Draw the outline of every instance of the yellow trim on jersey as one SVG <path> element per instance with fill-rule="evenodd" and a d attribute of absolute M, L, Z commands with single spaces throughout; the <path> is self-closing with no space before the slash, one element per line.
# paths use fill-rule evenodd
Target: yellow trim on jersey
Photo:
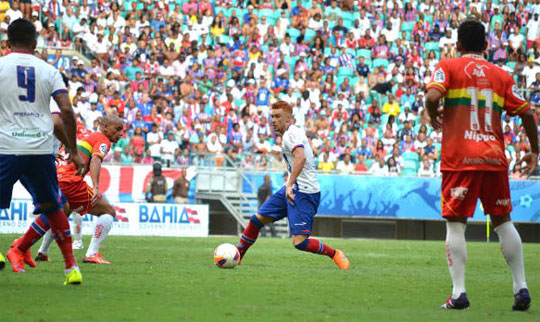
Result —
<path fill-rule="evenodd" d="M 516 114 L 518 113 L 526 107 L 527 107 L 528 103 L 526 101 L 524 104 L 512 112 L 512 114 Z"/>
<path fill-rule="evenodd" d="M 463 88 L 459 89 L 451 89 L 448 91 L 447 98 L 451 99 L 458 98 L 471 98 L 471 94 L 467 93 L 467 88 Z M 505 98 L 499 96 L 497 93 L 493 93 L 493 103 L 494 103 L 498 105 L 502 108 L 504 105 Z"/>
<path fill-rule="evenodd" d="M 441 84 L 436 82 L 433 82 L 429 83 L 427 87 L 429 88 L 431 86 L 436 86 L 440 88 L 441 90 L 442 88 L 443 93 L 446 92 L 446 88 Z"/>
<path fill-rule="evenodd" d="M 93 148 L 88 142 L 84 141 L 80 141 L 79 140 L 78 145 L 80 145 L 86 149 L 91 153 L 93 152 Z"/>

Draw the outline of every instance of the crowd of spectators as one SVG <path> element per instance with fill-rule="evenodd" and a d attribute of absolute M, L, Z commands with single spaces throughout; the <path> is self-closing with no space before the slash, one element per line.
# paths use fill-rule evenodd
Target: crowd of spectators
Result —
<path fill-rule="evenodd" d="M 442 133 L 431 130 L 424 108 L 423 93 L 438 60 L 456 56 L 457 26 L 470 14 L 478 15 L 489 33 L 486 58 L 512 74 L 519 87 L 529 99 L 538 121 L 540 113 L 540 1 L 428 0 L 424 1 L 344 0 L 309 1 L 273 0 L 162 0 L 158 1 L 48 0 L 35 11 L 23 13 L 34 21 L 39 33 L 40 55 L 68 75 L 73 105 L 81 122 L 94 131 L 104 113 L 114 113 L 125 119 L 127 134 L 113 149 L 107 160 L 124 164 L 161 162 L 170 167 L 209 162 L 218 166 L 232 162 L 248 169 L 281 169 L 281 137 L 274 137 L 269 120 L 269 106 L 277 99 L 288 101 L 293 107 L 297 125 L 305 127 L 317 159 L 317 166 L 321 171 L 347 173 L 368 171 L 380 175 L 418 174 L 424 176 L 437 175 Z M 517 118 L 504 117 L 504 135 L 512 171 L 520 166 L 515 160 L 531 149 Z M 9 22 L 23 15 L 17 2 L 0 1 L 0 56 L 9 53 L 5 33 Z M 62 58 L 62 48 L 78 50 L 90 58 L 91 65 L 78 60 Z"/>

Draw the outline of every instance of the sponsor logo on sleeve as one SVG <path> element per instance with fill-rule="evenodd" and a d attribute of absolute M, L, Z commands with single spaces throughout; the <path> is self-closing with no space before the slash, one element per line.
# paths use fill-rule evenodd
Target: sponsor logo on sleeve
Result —
<path fill-rule="evenodd" d="M 107 144 L 104 144 L 104 143 L 100 145 L 99 150 L 103 155 L 106 155 L 108 152 L 108 148 Z"/>
<path fill-rule="evenodd" d="M 514 84 L 512 87 L 512 92 L 514 96 L 520 100 L 525 100 L 521 93 L 519 91 L 517 85 Z"/>
<path fill-rule="evenodd" d="M 443 83 L 445 82 L 445 72 L 441 69 L 443 68 L 438 68 L 434 73 L 433 80 L 434 82 Z"/>

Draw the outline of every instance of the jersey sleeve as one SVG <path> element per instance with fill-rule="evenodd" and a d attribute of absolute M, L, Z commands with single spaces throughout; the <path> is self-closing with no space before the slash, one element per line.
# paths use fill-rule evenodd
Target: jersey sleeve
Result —
<path fill-rule="evenodd" d="M 504 110 L 508 112 L 509 115 L 513 116 L 521 114 L 525 112 L 530 108 L 527 102 L 519 92 L 516 84 L 511 76 L 509 76 L 506 88 L 504 104 Z"/>
<path fill-rule="evenodd" d="M 295 153 L 294 152 L 297 148 L 304 147 L 303 142 L 302 133 L 300 133 L 300 131 L 295 128 L 294 130 L 288 131 L 287 132 L 283 141 L 286 147 L 286 148 L 290 149 L 291 153 Z"/>
<path fill-rule="evenodd" d="M 110 142 L 104 135 L 100 133 L 96 133 L 95 136 L 95 141 L 93 142 L 92 151 L 92 156 L 97 156 L 101 158 L 103 160 L 110 150 L 111 146 Z"/>
<path fill-rule="evenodd" d="M 54 96 L 60 93 L 66 93 L 68 92 L 66 86 L 60 73 L 58 70 L 54 69 L 53 73 L 52 74 L 52 89 L 51 96 L 55 97 Z"/>
<path fill-rule="evenodd" d="M 433 72 L 432 77 L 426 88 L 426 90 L 433 88 L 438 90 L 442 92 L 446 96 L 449 86 L 450 80 L 450 76 L 449 69 L 447 65 L 445 60 L 441 60 L 438 64 Z"/>

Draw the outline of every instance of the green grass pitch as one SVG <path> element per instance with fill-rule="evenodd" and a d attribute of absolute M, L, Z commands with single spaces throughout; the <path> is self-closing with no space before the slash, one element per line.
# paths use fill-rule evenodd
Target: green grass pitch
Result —
<path fill-rule="evenodd" d="M 241 266 L 231 270 L 219 269 L 212 262 L 213 250 L 219 244 L 225 242 L 236 243 L 237 237 L 199 238 L 111 237 L 102 246 L 105 258 L 113 262 L 112 266 L 81 264 L 84 281 L 81 286 L 63 287 L 63 265 L 58 248 L 54 244 L 50 263 L 39 263 L 37 268 L 28 268 L 25 274 L 13 274 L 8 265 L 0 274 L 0 321 L 71 321 L 146 321 L 150 322 L 171 321 L 383 321 L 540 321 L 540 244 L 524 244 L 526 267 L 533 300 L 530 312 L 512 312 L 511 275 L 501 255 L 498 243 L 468 243 L 467 289 L 472 308 L 464 311 L 443 311 L 438 309 L 451 290 L 451 282 L 446 265 L 444 243 L 419 241 L 322 239 L 329 244 L 344 250 L 350 259 L 352 268 L 348 271 L 340 271 L 329 258 L 296 251 L 289 240 L 261 238 L 250 250 Z M 4 254 L 15 235 L 0 235 L 0 244 Z M 80 262 L 84 251 L 76 251 L 77 258 Z M 85 245 L 89 244 L 89 237 L 85 237 Z"/>

